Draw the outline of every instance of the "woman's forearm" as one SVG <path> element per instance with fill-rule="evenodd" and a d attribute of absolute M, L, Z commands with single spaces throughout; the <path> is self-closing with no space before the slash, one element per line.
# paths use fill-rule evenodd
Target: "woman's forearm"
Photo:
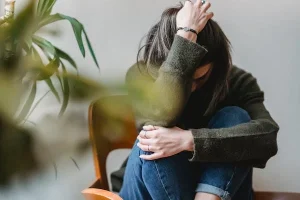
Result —
<path fill-rule="evenodd" d="M 191 92 L 191 83 L 194 72 L 207 52 L 202 46 L 178 35 L 176 35 L 166 61 L 160 67 L 154 66 L 146 66 L 145 63 L 140 63 L 131 67 L 127 73 L 126 82 L 128 87 L 129 95 L 132 100 L 132 104 L 135 111 L 138 129 L 139 128 L 144 125 L 151 125 L 167 127 L 171 127 L 175 126 L 180 115 L 188 99 Z M 152 70 L 156 72 L 156 77 L 150 77 L 148 72 Z M 189 37 L 193 35 L 187 34 L 186 37 Z"/>
<path fill-rule="evenodd" d="M 182 30 L 180 30 L 177 32 L 177 36 L 178 35 L 184 38 L 193 42 L 196 42 L 197 38 L 197 35 L 194 33 L 190 32 L 186 32 Z"/>
<path fill-rule="evenodd" d="M 186 151 L 190 151 L 193 152 L 195 148 L 194 138 L 192 132 L 193 131 L 187 130 L 183 130 L 183 143 L 185 144 L 184 147 L 186 147 L 182 150 Z"/>

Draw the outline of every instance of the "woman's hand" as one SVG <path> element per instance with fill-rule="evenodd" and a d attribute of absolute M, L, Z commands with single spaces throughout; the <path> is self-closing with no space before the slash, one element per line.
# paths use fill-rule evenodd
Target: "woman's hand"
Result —
<path fill-rule="evenodd" d="M 194 147 L 194 142 L 193 137 L 191 131 L 183 130 L 177 127 L 171 128 L 166 128 L 149 125 L 150 126 L 144 126 L 137 139 L 140 141 L 137 144 L 137 146 L 144 151 L 154 152 L 150 155 L 141 155 L 140 158 L 147 160 L 155 160 L 161 158 L 172 156 L 179 153 L 183 151 L 193 151 Z"/>
<path fill-rule="evenodd" d="M 209 2 L 207 2 L 203 4 L 201 0 L 197 0 L 194 4 L 190 1 L 186 1 L 183 8 L 178 12 L 176 20 L 177 22 L 177 27 L 186 27 L 191 28 L 197 31 L 197 33 L 201 32 L 205 26 L 208 20 L 212 18 L 213 17 L 213 13 L 211 12 L 207 12 L 211 5 Z"/>

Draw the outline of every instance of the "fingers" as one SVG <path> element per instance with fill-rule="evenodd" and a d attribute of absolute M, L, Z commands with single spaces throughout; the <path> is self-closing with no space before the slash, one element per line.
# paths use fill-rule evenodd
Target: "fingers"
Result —
<path fill-rule="evenodd" d="M 204 3 L 206 4 L 202 4 L 204 5 L 200 8 L 204 11 L 202 12 L 207 12 L 207 10 L 211 7 L 211 3 L 209 2 Z"/>
<path fill-rule="evenodd" d="M 214 15 L 214 13 L 212 12 L 210 12 L 206 14 L 206 18 L 207 20 L 211 19 Z"/>
<path fill-rule="evenodd" d="M 146 139 L 139 136 L 136 138 L 140 141 L 138 142 L 144 145 L 152 145 L 153 144 L 151 140 L 152 139 Z"/>
<path fill-rule="evenodd" d="M 203 5 L 202 0 L 197 0 L 194 5 L 198 7 L 201 7 Z"/>
<path fill-rule="evenodd" d="M 150 131 L 158 129 L 159 128 L 152 125 L 146 125 L 148 126 L 143 126 L 143 130 L 148 131 Z"/>
<path fill-rule="evenodd" d="M 187 6 L 189 4 L 190 5 L 194 4 L 190 1 L 192 0 L 186 0 L 184 4 L 184 6 Z"/>
<path fill-rule="evenodd" d="M 139 142 L 138 141 L 137 146 L 142 150 L 148 152 L 152 152 L 154 151 L 153 147 L 152 149 L 150 145 L 146 145 L 142 144 Z"/>
<path fill-rule="evenodd" d="M 150 155 L 140 155 L 139 157 L 145 160 L 154 160 L 162 158 L 164 158 L 164 155 L 161 153 L 154 153 Z"/>
<path fill-rule="evenodd" d="M 145 130 L 141 130 L 138 136 L 139 137 L 143 138 L 148 139 L 147 132 L 149 131 Z"/>
<path fill-rule="evenodd" d="M 140 131 L 139 136 L 142 138 L 148 139 L 151 138 L 156 138 L 158 135 L 158 133 L 161 128 L 162 127 L 151 126 L 153 125 L 147 125 L 149 126 L 144 126 L 142 131 Z"/>
<path fill-rule="evenodd" d="M 156 138 L 157 134 L 157 131 L 156 130 L 152 131 L 146 131 L 142 130 L 139 134 L 138 136 L 141 138 L 145 139 Z"/>

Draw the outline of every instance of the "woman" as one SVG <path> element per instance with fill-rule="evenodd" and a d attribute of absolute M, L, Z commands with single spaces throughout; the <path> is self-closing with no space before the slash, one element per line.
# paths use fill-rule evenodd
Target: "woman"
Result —
<path fill-rule="evenodd" d="M 216 22 L 212 20 L 213 13 L 208 11 L 210 7 L 210 3 L 198 0 L 194 3 L 188 1 L 182 6 L 167 9 L 162 15 L 161 20 L 150 30 L 145 46 L 143 59 L 129 69 L 126 79 L 136 116 L 138 129 L 140 133 L 129 157 L 126 168 L 124 180 L 120 195 L 125 200 L 143 200 L 150 199 L 161 200 L 194 199 L 217 200 L 221 199 L 248 200 L 252 199 L 252 167 L 264 168 L 268 159 L 277 153 L 277 146 L 276 139 L 279 128 L 270 115 L 263 104 L 264 96 L 253 76 L 231 64 L 230 44 L 226 36 Z"/>

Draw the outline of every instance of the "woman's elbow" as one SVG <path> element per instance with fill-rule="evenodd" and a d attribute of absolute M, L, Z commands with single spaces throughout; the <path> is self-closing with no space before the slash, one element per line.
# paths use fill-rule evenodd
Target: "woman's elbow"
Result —
<path fill-rule="evenodd" d="M 277 129 L 270 133 L 269 133 L 267 137 L 268 137 L 267 144 L 264 144 L 262 149 L 263 150 L 261 151 L 266 153 L 265 157 L 269 158 L 268 159 L 274 156 L 278 153 L 278 148 L 277 137 L 277 133 L 279 129 L 277 127 Z"/>
<path fill-rule="evenodd" d="M 264 157 L 266 157 L 270 158 L 276 155 L 278 151 L 278 148 L 277 137 L 279 129 L 280 129 L 278 125 L 275 121 L 271 120 L 265 120 L 263 124 L 264 128 L 265 134 L 263 134 L 264 139 L 260 141 L 261 147 L 261 152 L 263 152 L 265 153 Z"/>
<path fill-rule="evenodd" d="M 272 127 L 272 132 L 270 133 L 271 137 L 270 148 L 270 157 L 271 157 L 275 156 L 278 152 L 278 146 L 277 137 L 279 130 L 280 129 L 278 124 L 274 121 L 273 121 L 272 125 L 273 129 Z"/>

